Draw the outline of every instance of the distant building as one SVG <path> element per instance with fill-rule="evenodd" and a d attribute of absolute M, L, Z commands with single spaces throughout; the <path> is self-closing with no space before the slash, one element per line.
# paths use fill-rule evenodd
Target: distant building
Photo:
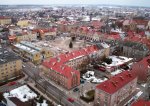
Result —
<path fill-rule="evenodd" d="M 21 28 L 24 27 L 28 27 L 29 23 L 29 20 L 19 20 L 17 23 L 17 25 L 21 27 Z"/>
<path fill-rule="evenodd" d="M 11 78 L 18 76 L 22 74 L 21 69 L 22 71 L 22 62 L 20 58 L 13 53 L 8 51 L 8 50 L 1 48 L 0 49 L 0 82 L 6 81 Z"/>
<path fill-rule="evenodd" d="M 25 41 L 32 41 L 37 39 L 37 35 L 38 34 L 34 33 L 29 32 L 31 33 L 24 32 L 22 33 L 16 34 L 16 42 Z"/>
<path fill-rule="evenodd" d="M 138 81 L 143 82 L 150 81 L 150 56 L 148 56 L 142 59 L 142 60 L 138 62 L 133 64 L 132 68 L 137 75 L 138 75 Z"/>
<path fill-rule="evenodd" d="M 12 24 L 10 23 L 12 22 L 11 18 L 2 16 L 0 16 L 0 25 Z"/>
<path fill-rule="evenodd" d="M 95 106 L 121 106 L 125 105 L 123 103 L 128 97 L 128 101 L 131 97 L 129 96 L 131 96 L 135 93 L 136 89 L 137 78 L 136 75 L 135 75 L 128 71 L 123 71 L 125 72 L 120 73 L 106 81 L 96 86 L 94 105 Z"/>
<path fill-rule="evenodd" d="M 37 33 L 37 38 L 45 39 L 48 38 L 52 38 L 56 37 L 57 33 L 57 28 L 47 28 L 43 29 L 35 29 L 32 31 Z"/>

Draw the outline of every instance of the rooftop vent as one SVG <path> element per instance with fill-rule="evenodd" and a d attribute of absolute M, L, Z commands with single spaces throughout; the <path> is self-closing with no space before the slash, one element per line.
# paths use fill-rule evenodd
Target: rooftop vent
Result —
<path fill-rule="evenodd" d="M 54 66 L 56 63 L 57 62 L 53 62 L 52 65 Z"/>
<path fill-rule="evenodd" d="M 132 74 L 130 73 L 127 75 L 130 77 L 132 77 Z"/>
<path fill-rule="evenodd" d="M 57 61 L 58 62 L 62 61 L 61 60 L 58 56 Z"/>
<path fill-rule="evenodd" d="M 112 83 L 116 88 L 117 86 L 117 84 L 116 83 L 112 81 Z"/>
<path fill-rule="evenodd" d="M 103 86 L 106 88 L 106 85 Z"/>
<path fill-rule="evenodd" d="M 124 79 L 121 75 L 119 78 L 123 81 Z"/>
<path fill-rule="evenodd" d="M 64 68 L 66 67 L 62 66 L 61 69 L 64 70 Z"/>

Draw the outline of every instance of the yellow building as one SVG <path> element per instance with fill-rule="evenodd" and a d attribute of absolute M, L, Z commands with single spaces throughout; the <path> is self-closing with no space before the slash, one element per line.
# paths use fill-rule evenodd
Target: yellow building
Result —
<path fill-rule="evenodd" d="M 20 44 L 21 44 L 35 50 L 39 52 L 41 56 L 42 60 L 43 59 L 53 56 L 53 54 L 50 50 L 40 46 L 41 45 L 36 44 L 38 45 L 25 41 L 21 41 Z"/>
<path fill-rule="evenodd" d="M 29 20 L 21 20 L 19 21 L 18 21 L 17 25 L 21 27 L 27 27 L 29 24 Z"/>
<path fill-rule="evenodd" d="M 0 16 L 0 25 L 12 24 L 10 23 L 12 22 L 11 18 L 7 17 Z"/>
<path fill-rule="evenodd" d="M 4 81 L 6 81 L 11 78 L 21 75 L 22 71 L 21 73 L 22 67 L 22 62 L 20 58 L 19 60 L 19 57 L 14 54 L 13 53 L 8 51 L 1 48 L 0 49 L 0 83 Z"/>
<path fill-rule="evenodd" d="M 37 64 L 41 62 L 41 57 L 40 52 L 35 50 L 31 48 L 26 46 L 19 43 L 18 44 L 14 44 L 14 46 L 13 50 L 19 54 L 21 55 L 19 56 L 22 56 L 27 59 L 31 61 L 32 61 L 32 62 Z"/>
<path fill-rule="evenodd" d="M 35 33 L 22 33 L 18 35 L 16 35 L 16 40 L 17 42 L 24 41 L 30 41 L 38 39 L 37 38 L 37 34 Z"/>
<path fill-rule="evenodd" d="M 53 55 L 53 53 L 51 51 L 44 48 L 42 48 L 32 44 L 32 43 L 25 41 L 21 41 L 20 43 L 14 44 L 14 46 L 13 50 L 25 58 L 31 61 L 36 64 L 42 63 L 40 62 L 46 58 L 54 56 Z"/>

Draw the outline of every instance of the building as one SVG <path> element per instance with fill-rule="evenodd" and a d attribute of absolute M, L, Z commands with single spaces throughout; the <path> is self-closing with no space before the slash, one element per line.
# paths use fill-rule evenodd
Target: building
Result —
<path fill-rule="evenodd" d="M 21 72 L 22 68 L 22 62 L 20 58 L 18 57 L 13 53 L 8 51 L 8 50 L 1 48 L 0 49 L 0 82 L 6 81 L 11 78 L 18 76 L 23 72 Z"/>
<path fill-rule="evenodd" d="M 20 41 L 22 42 L 13 45 L 13 50 L 25 58 L 33 62 L 34 63 L 39 64 L 42 60 L 43 62 L 43 59 L 53 56 L 52 52 L 50 50 L 40 47 L 37 46 L 32 44 L 32 43 L 25 41 Z"/>
<path fill-rule="evenodd" d="M 28 27 L 29 23 L 29 20 L 19 20 L 17 23 L 17 25 L 21 27 L 21 28 L 24 27 Z"/>
<path fill-rule="evenodd" d="M 38 95 L 27 86 L 28 85 L 25 85 L 21 86 L 12 90 L 8 92 L 3 94 L 4 97 L 6 101 L 6 105 L 9 106 L 36 106 L 36 104 L 34 100 L 37 96 Z"/>
<path fill-rule="evenodd" d="M 45 38 L 52 38 L 56 37 L 57 33 L 57 28 L 47 28 L 43 29 L 34 29 L 33 32 L 36 32 L 38 34 L 38 38 L 44 39 Z"/>
<path fill-rule="evenodd" d="M 50 60 L 46 61 L 43 62 L 43 66 L 42 69 L 45 73 L 45 75 L 58 84 L 62 86 L 67 89 L 70 89 L 79 85 L 80 83 L 80 72 L 76 70 L 80 70 L 81 66 L 81 64 L 85 64 L 84 65 L 89 62 L 89 60 L 93 59 L 94 58 L 100 58 L 101 55 L 99 54 L 102 54 L 100 49 L 95 45 L 94 45 L 81 49 L 82 50 L 77 50 L 66 54 L 62 54 L 57 57 L 53 58 L 50 58 Z"/>
<path fill-rule="evenodd" d="M 141 59 L 148 55 L 149 53 L 149 48 L 145 45 L 141 43 L 131 42 L 129 41 L 125 41 L 122 48 L 123 50 L 123 55 L 129 57 L 136 58 L 137 59 Z"/>
<path fill-rule="evenodd" d="M 2 16 L 0 16 L 0 25 L 12 24 L 10 23 L 12 22 L 11 18 Z"/>
<path fill-rule="evenodd" d="M 108 80 L 104 82 L 103 82 L 96 86 L 94 102 L 94 106 L 123 106 L 123 104 L 122 104 L 128 97 L 129 99 L 127 100 L 131 99 L 129 97 L 133 95 L 136 90 L 137 78 L 137 76 L 132 73 L 128 71 L 125 71 L 121 73 L 116 75 L 117 76 L 114 76 Z"/>
<path fill-rule="evenodd" d="M 139 82 L 143 82 L 150 81 L 150 56 L 148 56 L 142 59 L 142 60 L 138 62 L 133 64 L 132 69 L 136 71 L 135 72 L 138 76 L 138 80 Z"/>
<path fill-rule="evenodd" d="M 53 56 L 53 54 L 50 50 L 43 47 L 39 45 L 37 45 L 33 43 L 25 41 L 21 41 L 20 44 L 21 44 L 35 50 L 39 52 L 40 52 L 40 53 L 42 57 L 42 59 L 48 58 Z"/>
<path fill-rule="evenodd" d="M 24 32 L 16 34 L 16 40 L 17 42 L 24 41 L 32 41 L 37 39 L 37 34 L 36 33 L 28 32 L 30 33 Z"/>
<path fill-rule="evenodd" d="M 139 100 L 132 104 L 131 106 L 150 106 L 150 101 L 142 100 L 144 99 L 139 99 Z"/>

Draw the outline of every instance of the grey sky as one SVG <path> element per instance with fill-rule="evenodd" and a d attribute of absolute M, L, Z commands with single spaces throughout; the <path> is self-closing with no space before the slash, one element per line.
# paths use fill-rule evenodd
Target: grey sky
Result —
<path fill-rule="evenodd" d="M 150 7 L 150 0 L 0 0 L 0 4 L 47 4 L 45 5 L 54 4 L 107 4 L 112 5 L 110 4 L 125 5 L 142 6 L 145 6 Z"/>

